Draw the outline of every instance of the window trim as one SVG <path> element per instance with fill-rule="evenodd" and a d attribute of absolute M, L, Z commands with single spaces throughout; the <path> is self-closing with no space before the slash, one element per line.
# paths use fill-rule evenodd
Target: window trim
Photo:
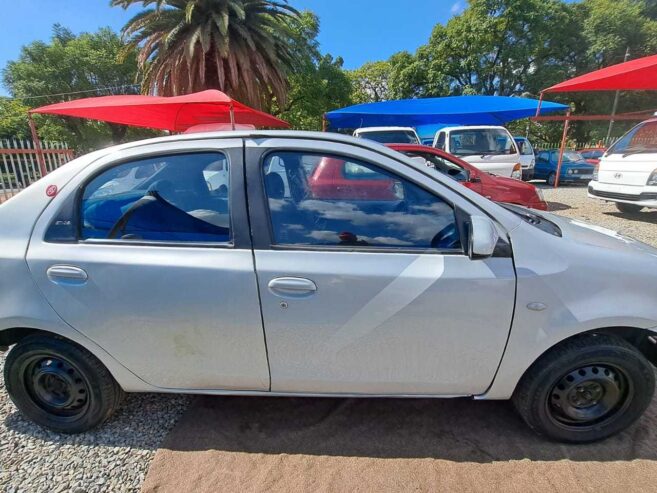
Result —
<path fill-rule="evenodd" d="M 260 197 L 264 210 L 268 231 L 269 250 L 290 251 L 310 251 L 354 253 L 388 253 L 468 256 L 463 243 L 463 225 L 458 213 L 459 207 L 451 201 L 440 196 L 426 186 L 405 175 L 401 176 L 396 172 L 388 169 L 384 166 L 372 163 L 361 156 L 345 153 L 325 152 L 292 147 L 269 148 L 263 151 L 258 160 L 257 172 L 259 177 Z M 409 182 L 441 200 L 452 208 L 456 227 L 458 228 L 461 244 L 461 248 L 447 249 L 415 248 L 388 246 L 358 246 L 287 244 L 276 244 L 273 228 L 273 222 L 264 180 L 265 175 L 263 171 L 265 162 L 270 154 L 291 152 L 315 155 L 332 158 L 343 159 L 354 159 L 376 168 L 380 168 Z"/>
<path fill-rule="evenodd" d="M 232 249 L 236 248 L 234 208 L 232 206 L 235 200 L 232 196 L 233 169 L 235 166 L 229 152 L 231 148 L 225 149 L 211 148 L 185 149 L 174 149 L 160 152 L 146 153 L 135 156 L 126 157 L 106 164 L 97 169 L 83 180 L 60 207 L 47 227 L 43 241 L 47 243 L 66 243 L 70 244 L 128 246 L 188 247 Z M 228 166 L 229 186 L 228 200 L 230 224 L 229 228 L 230 234 L 230 240 L 226 242 L 192 242 L 170 241 L 136 240 L 104 239 L 100 238 L 82 238 L 82 230 L 81 203 L 86 188 L 93 180 L 107 171 L 122 165 L 144 160 L 182 155 L 205 154 L 209 153 L 220 154 L 226 158 Z M 59 211 L 68 205 L 68 199 L 74 202 L 69 220 L 73 223 L 74 235 L 71 240 L 46 240 L 48 232 L 57 220 Z"/>

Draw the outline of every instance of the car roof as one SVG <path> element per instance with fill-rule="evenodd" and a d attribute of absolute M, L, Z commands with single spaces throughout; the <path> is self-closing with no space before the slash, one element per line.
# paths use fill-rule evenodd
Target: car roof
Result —
<path fill-rule="evenodd" d="M 415 129 L 413 127 L 391 126 L 383 126 L 379 127 L 363 127 L 359 128 L 353 131 L 359 133 L 364 131 L 368 132 L 383 131 L 411 131 L 415 132 Z"/>
<path fill-rule="evenodd" d="M 388 150 L 382 144 L 365 139 L 359 139 L 350 135 L 331 132 L 320 132 L 285 130 L 251 130 L 244 130 L 199 132 L 200 133 L 178 134 L 135 141 L 106 148 L 102 150 L 107 154 L 120 150 L 135 148 L 154 144 L 179 142 L 200 140 L 241 138 L 248 139 L 273 138 L 307 139 L 349 144 L 370 149 L 379 152 Z"/>
<path fill-rule="evenodd" d="M 490 129 L 505 129 L 508 133 L 508 129 L 506 127 L 497 125 L 463 125 L 461 126 L 450 126 L 439 129 L 439 131 L 447 131 L 467 129 L 477 130 Z"/>

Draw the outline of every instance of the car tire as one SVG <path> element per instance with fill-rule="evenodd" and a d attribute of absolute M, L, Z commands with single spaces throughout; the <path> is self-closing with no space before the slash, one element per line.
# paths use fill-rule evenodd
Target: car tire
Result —
<path fill-rule="evenodd" d="M 514 405 L 527 424 L 537 433 L 558 441 L 573 443 L 586 443 L 601 440 L 621 431 L 636 421 L 643 413 L 651 402 L 655 386 L 654 371 L 649 361 L 635 348 L 619 337 L 601 334 L 597 335 L 592 334 L 568 340 L 550 350 L 536 361 L 522 378 L 512 398 Z"/>
<path fill-rule="evenodd" d="M 554 172 L 550 172 L 546 180 L 546 183 L 550 186 L 554 187 L 556 179 L 556 173 Z"/>
<path fill-rule="evenodd" d="M 631 204 L 616 202 L 615 204 L 618 210 L 623 213 L 636 213 L 640 212 L 643 208 L 644 207 L 632 204 Z"/>
<path fill-rule="evenodd" d="M 7 392 L 18 409 L 27 417 L 42 427 L 58 432 L 72 434 L 87 431 L 100 425 L 108 419 L 118 407 L 125 394 L 104 365 L 86 349 L 60 338 L 41 335 L 33 335 L 22 340 L 10 350 L 6 358 L 4 368 L 4 376 Z"/>

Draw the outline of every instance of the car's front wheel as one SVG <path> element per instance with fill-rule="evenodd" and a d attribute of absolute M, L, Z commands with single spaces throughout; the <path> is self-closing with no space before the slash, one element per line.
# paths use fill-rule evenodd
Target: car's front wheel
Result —
<path fill-rule="evenodd" d="M 550 172 L 546 180 L 546 183 L 550 186 L 554 187 L 554 186 L 556 182 L 556 173 L 554 172 Z"/>
<path fill-rule="evenodd" d="M 4 367 L 4 379 L 9 396 L 20 411 L 37 424 L 54 431 L 66 433 L 80 433 L 100 425 L 111 416 L 120 403 L 123 395 L 123 391 L 102 363 L 87 350 L 63 339 L 40 335 L 28 336 L 15 345 L 7 355 Z"/>
<path fill-rule="evenodd" d="M 641 416 L 650 403 L 654 392 L 655 380 L 652 366 L 638 350 L 618 337 L 602 334 L 584 336 L 567 341 L 547 352 L 524 375 L 513 396 L 515 406 L 528 425 L 537 432 L 560 441 L 576 443 L 586 443 L 606 438 L 625 429 Z"/>
<path fill-rule="evenodd" d="M 625 213 L 636 213 L 640 212 L 643 208 L 643 207 L 633 204 L 630 204 L 626 203 L 616 202 L 616 206 L 619 211 Z"/>

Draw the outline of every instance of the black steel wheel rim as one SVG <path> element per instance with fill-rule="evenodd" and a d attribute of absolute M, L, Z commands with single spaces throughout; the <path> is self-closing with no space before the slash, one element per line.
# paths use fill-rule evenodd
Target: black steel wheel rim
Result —
<path fill-rule="evenodd" d="M 90 389 L 87 379 L 73 363 L 59 356 L 43 354 L 30 357 L 23 366 L 23 382 L 26 390 L 35 405 L 50 414 L 65 419 L 73 419 L 85 413 L 89 405 L 90 397 Z"/>
<path fill-rule="evenodd" d="M 623 412 L 632 400 L 633 394 L 633 388 L 630 381 L 624 371 L 617 366 L 606 364 L 591 364 L 576 368 L 563 375 L 552 388 L 547 398 L 547 410 L 550 417 L 557 425 L 571 429 L 583 429 L 613 420 Z"/>

